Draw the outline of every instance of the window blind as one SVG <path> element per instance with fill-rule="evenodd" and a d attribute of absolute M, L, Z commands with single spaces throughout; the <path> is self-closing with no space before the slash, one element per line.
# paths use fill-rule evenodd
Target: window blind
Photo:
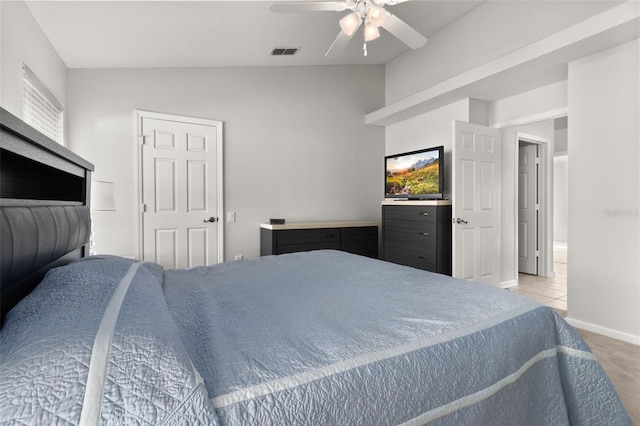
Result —
<path fill-rule="evenodd" d="M 23 64 L 23 119 L 25 122 L 60 144 L 64 144 L 63 117 L 64 109 L 62 104 L 56 98 L 25 64 Z"/>

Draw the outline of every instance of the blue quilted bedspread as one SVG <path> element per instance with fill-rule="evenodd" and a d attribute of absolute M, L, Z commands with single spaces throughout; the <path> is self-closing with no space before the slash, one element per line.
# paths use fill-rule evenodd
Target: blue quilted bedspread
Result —
<path fill-rule="evenodd" d="M 61 425 L 70 424 L 93 425 L 174 425 L 218 424 L 217 418 L 202 382 L 183 345 L 176 326 L 167 308 L 161 286 L 163 271 L 159 265 L 135 263 L 129 259 L 90 257 L 65 267 L 52 270 L 32 293 L 10 312 L 0 333 L 0 424 L 25 425 Z"/>
<path fill-rule="evenodd" d="M 632 424 L 599 363 L 573 328 L 551 310 L 509 291 L 335 251 L 321 251 L 269 257 L 183 271 L 166 271 L 164 285 L 168 304 L 179 326 L 183 341 L 204 381 L 221 422 L 232 425 L 264 424 L 355 425 L 436 424 L 459 425 L 601 425 Z"/>
<path fill-rule="evenodd" d="M 91 257 L 51 271 L 37 289 L 10 312 L 0 333 L 0 424 L 48 424 L 375 425 L 419 424 L 476 425 L 632 425 L 631 421 L 602 368 L 576 331 L 549 309 L 512 292 L 345 253 L 333 251 L 316 251 L 226 263 L 210 267 L 166 272 L 157 265 L 112 257 Z"/>

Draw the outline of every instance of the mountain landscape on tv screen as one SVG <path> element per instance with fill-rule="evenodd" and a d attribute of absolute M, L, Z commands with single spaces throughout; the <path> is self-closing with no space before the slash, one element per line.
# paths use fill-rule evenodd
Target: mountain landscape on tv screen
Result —
<path fill-rule="evenodd" d="M 434 194 L 439 193 L 439 158 L 430 158 L 420 160 L 408 167 L 403 169 L 398 169 L 391 171 L 387 171 L 386 182 L 386 193 L 389 195 L 403 195 Z"/>

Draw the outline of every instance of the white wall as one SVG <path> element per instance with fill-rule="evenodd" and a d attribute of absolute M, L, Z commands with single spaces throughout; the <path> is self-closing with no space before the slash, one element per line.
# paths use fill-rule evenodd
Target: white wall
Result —
<path fill-rule="evenodd" d="M 567 120 L 565 117 L 563 121 L 562 119 L 555 120 L 556 126 L 554 134 L 554 205 L 553 210 L 554 224 L 553 237 L 554 243 L 560 243 L 566 246 L 568 239 L 568 169 L 569 165 L 568 156 L 568 134 L 566 124 Z M 558 122 L 562 122 L 561 128 L 558 128 Z"/>
<path fill-rule="evenodd" d="M 364 113 L 383 106 L 383 92 L 370 89 L 383 85 L 384 71 L 383 66 L 291 67 L 189 69 L 134 69 L 70 70 L 68 79 L 69 135 L 71 148 L 96 165 L 95 178 L 115 182 L 116 212 L 94 213 L 96 252 L 133 256 L 138 251 L 137 206 L 137 146 L 134 137 L 134 113 L 137 109 L 224 121 L 225 211 L 236 211 L 236 223 L 225 223 L 225 260 L 240 254 L 249 257 L 259 256 L 259 223 L 273 217 L 282 217 L 290 221 L 323 220 L 379 220 L 383 195 L 384 128 L 364 125 Z"/>
<path fill-rule="evenodd" d="M 552 84 L 507 98 L 490 103 L 490 125 L 502 128 L 515 125 L 526 124 L 551 117 L 550 113 L 566 114 L 567 102 L 567 81 L 566 80 Z"/>
<path fill-rule="evenodd" d="M 568 170 L 569 164 L 568 155 L 554 156 L 554 198 L 553 215 L 554 219 L 553 240 L 556 243 L 560 243 L 567 244 L 568 238 Z"/>
<path fill-rule="evenodd" d="M 66 80 L 67 68 L 42 31 L 23 1 L 0 1 L 0 92 L 0 103 L 6 110 L 20 118 L 22 117 L 22 90 L 23 62 L 27 65 L 60 102 L 66 104 Z"/>
<path fill-rule="evenodd" d="M 617 336 L 640 344 L 640 157 L 640 105 L 640 40 L 636 40 L 574 62 L 569 65 L 569 101 L 568 142 L 571 149 L 571 166 L 569 177 L 568 279 L 568 316 L 574 325 Z"/>
<path fill-rule="evenodd" d="M 566 126 L 565 128 L 557 129 L 555 130 L 554 137 L 555 142 L 554 145 L 556 155 L 568 155 L 568 134 Z"/>

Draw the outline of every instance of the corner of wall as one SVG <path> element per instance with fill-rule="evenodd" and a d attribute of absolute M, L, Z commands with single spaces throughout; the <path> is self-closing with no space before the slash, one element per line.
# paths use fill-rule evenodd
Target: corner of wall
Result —
<path fill-rule="evenodd" d="M 489 126 L 490 122 L 490 103 L 476 99 L 470 98 L 469 101 L 469 123 L 474 124 Z"/>

